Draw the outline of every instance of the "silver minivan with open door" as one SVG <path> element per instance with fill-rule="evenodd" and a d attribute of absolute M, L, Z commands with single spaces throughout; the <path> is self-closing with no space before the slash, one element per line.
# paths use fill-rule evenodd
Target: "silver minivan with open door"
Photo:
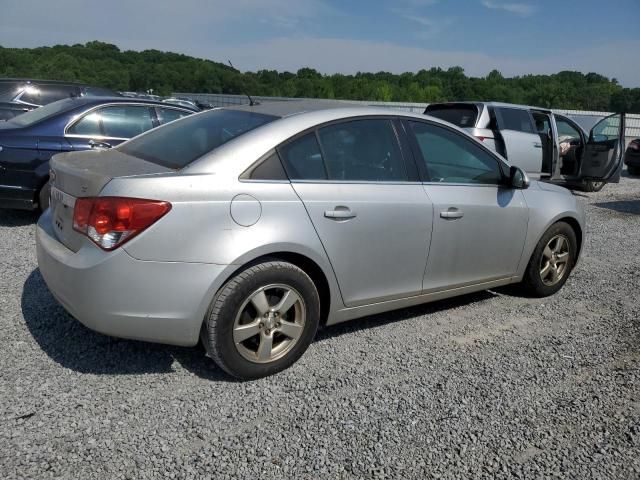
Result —
<path fill-rule="evenodd" d="M 449 122 L 466 130 L 478 140 L 499 153 L 511 163 L 525 170 L 529 176 L 555 182 L 562 183 L 588 191 L 598 191 L 607 183 L 619 183 L 623 163 L 625 124 L 624 114 L 616 114 L 603 118 L 588 132 L 568 117 L 555 113 L 550 109 L 492 102 L 457 102 L 453 103 L 436 103 L 428 105 L 424 113 Z"/>

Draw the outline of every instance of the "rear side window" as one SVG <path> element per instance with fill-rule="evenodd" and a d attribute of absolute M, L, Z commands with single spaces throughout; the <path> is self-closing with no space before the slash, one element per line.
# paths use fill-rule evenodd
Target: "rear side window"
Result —
<path fill-rule="evenodd" d="M 505 130 L 511 130 L 529 133 L 535 133 L 534 127 L 533 127 L 530 115 L 528 111 L 520 109 L 508 108 L 497 108 L 496 110 L 499 117 L 501 128 Z"/>
<path fill-rule="evenodd" d="M 289 177 L 293 180 L 326 180 L 327 176 L 323 162 L 323 157 L 314 131 L 301 137 L 283 146 L 280 150 Z"/>
<path fill-rule="evenodd" d="M 91 112 L 83 117 L 68 129 L 68 133 L 74 135 L 79 135 L 102 136 L 102 132 L 100 122 L 100 114 L 97 112 Z"/>
<path fill-rule="evenodd" d="M 168 168 L 179 169 L 185 167 L 197 159 L 210 152 L 227 142 L 239 136 L 274 120 L 279 117 L 251 112 L 231 110 L 213 110 L 196 115 L 190 116 L 179 122 L 173 122 L 152 130 L 146 134 L 123 144 L 117 148 L 122 152 Z"/>
<path fill-rule="evenodd" d="M 161 125 L 184 117 L 189 115 L 189 113 L 180 110 L 168 108 L 156 108 L 157 113 L 159 122 Z"/>
<path fill-rule="evenodd" d="M 461 134 L 442 127 L 420 122 L 409 122 L 417 143 L 418 149 L 426 166 L 429 178 L 431 182 L 485 184 L 499 184 L 502 180 L 502 174 L 497 160 L 472 140 L 465 138 Z"/>
<path fill-rule="evenodd" d="M 323 151 L 325 163 L 329 180 L 360 181 L 407 181 L 407 175 L 396 135 L 390 120 L 386 119 L 366 119 L 335 124 L 319 129 L 319 136 Z"/>
<path fill-rule="evenodd" d="M 475 127 L 478 116 L 478 108 L 474 105 L 461 104 L 449 105 L 434 104 L 427 106 L 424 113 L 434 117 L 448 122 L 462 128 L 466 128 Z"/>

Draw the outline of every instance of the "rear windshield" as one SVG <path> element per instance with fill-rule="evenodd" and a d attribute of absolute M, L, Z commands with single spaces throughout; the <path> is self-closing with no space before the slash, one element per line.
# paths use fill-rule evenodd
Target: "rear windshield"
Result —
<path fill-rule="evenodd" d="M 26 127 L 64 111 L 68 110 L 77 105 L 73 99 L 65 99 L 56 101 L 17 116 L 7 121 L 21 127 Z"/>
<path fill-rule="evenodd" d="M 250 112 L 229 110 L 212 110 L 175 121 L 150 131 L 123 144 L 118 149 L 124 153 L 163 166 L 174 169 L 181 169 L 207 153 L 212 151 L 230 140 L 258 127 L 277 119 L 278 117 Z"/>
<path fill-rule="evenodd" d="M 424 113 L 448 122 L 462 128 L 475 126 L 478 114 L 478 108 L 474 105 L 462 105 L 458 104 L 454 105 L 439 105 L 436 104 L 427 106 Z"/>

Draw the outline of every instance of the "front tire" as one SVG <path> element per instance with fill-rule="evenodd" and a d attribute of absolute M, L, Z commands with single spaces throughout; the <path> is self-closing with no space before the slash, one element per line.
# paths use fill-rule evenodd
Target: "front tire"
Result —
<path fill-rule="evenodd" d="M 607 182 L 601 181 L 599 181 L 587 180 L 583 182 L 583 190 L 586 192 L 598 192 L 602 190 L 606 183 Z"/>
<path fill-rule="evenodd" d="M 531 257 L 524 276 L 522 284 L 526 292 L 532 296 L 539 297 L 546 297 L 554 294 L 562 288 L 575 264 L 577 253 L 577 244 L 576 235 L 572 227 L 564 222 L 557 222 L 547 230 L 538 243 Z"/>
<path fill-rule="evenodd" d="M 213 300 L 203 327 L 203 341 L 208 352 L 218 366 L 231 375 L 244 380 L 260 378 L 276 373 L 287 368 L 297 361 L 307 349 L 314 337 L 320 320 L 320 299 L 314 283 L 304 271 L 292 264 L 280 261 L 268 261 L 250 267 L 235 276 L 224 285 Z"/>

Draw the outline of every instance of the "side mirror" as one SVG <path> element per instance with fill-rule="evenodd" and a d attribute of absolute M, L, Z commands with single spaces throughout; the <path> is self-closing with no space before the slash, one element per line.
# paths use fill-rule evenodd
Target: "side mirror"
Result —
<path fill-rule="evenodd" d="M 510 170 L 510 180 L 512 188 L 521 189 L 525 189 L 529 187 L 530 181 L 526 173 L 519 167 L 511 165 Z"/>

